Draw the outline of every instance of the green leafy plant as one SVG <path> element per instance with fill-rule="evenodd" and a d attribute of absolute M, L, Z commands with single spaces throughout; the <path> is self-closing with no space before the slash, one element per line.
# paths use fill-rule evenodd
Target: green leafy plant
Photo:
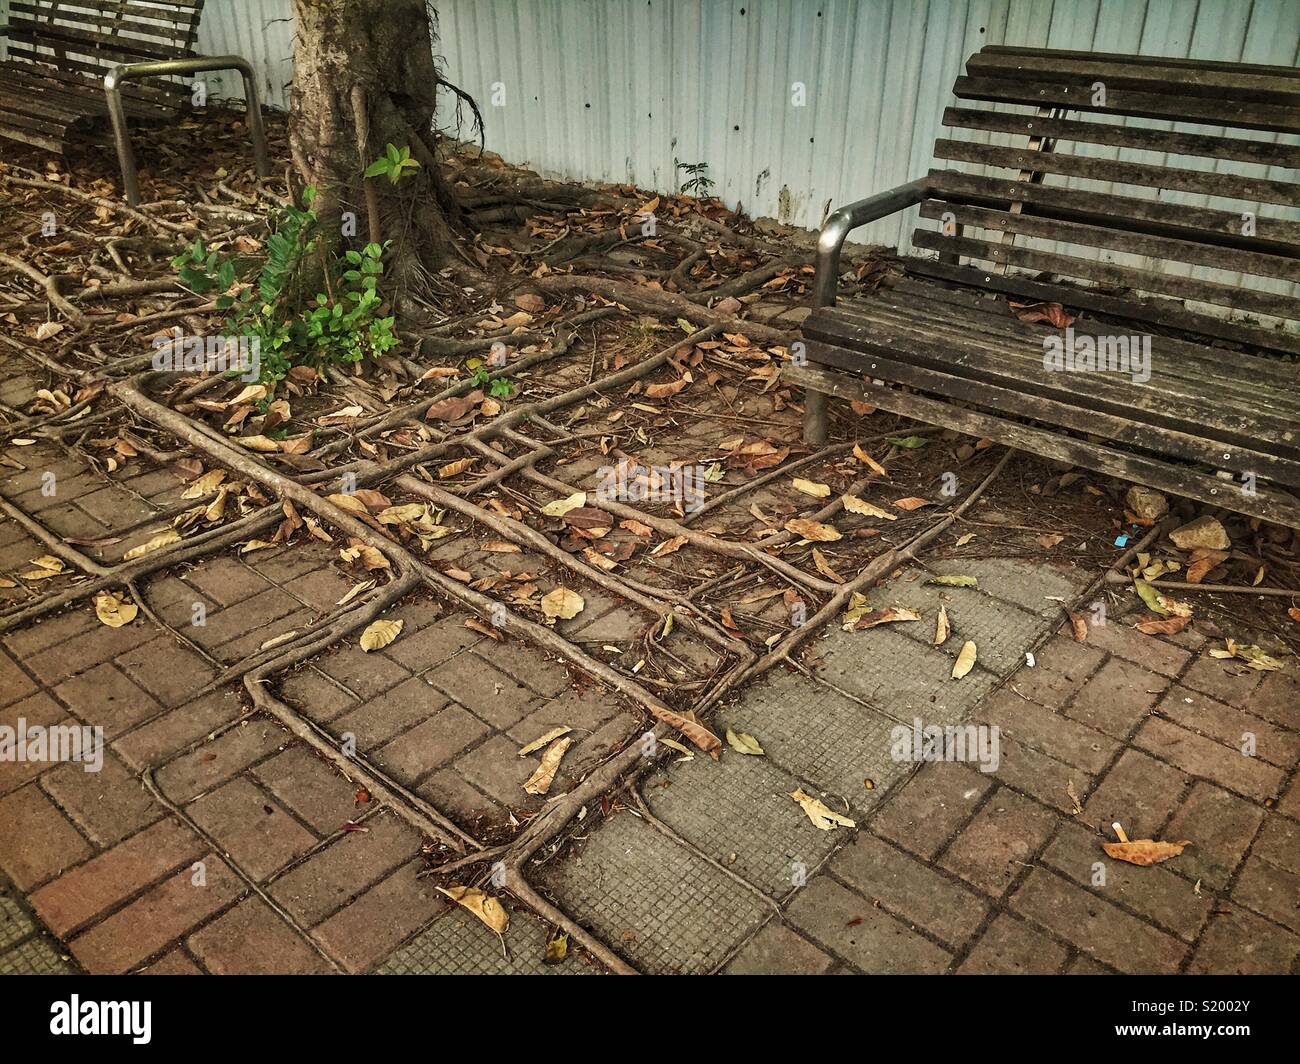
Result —
<path fill-rule="evenodd" d="M 708 162 L 686 163 L 674 158 L 675 166 L 678 171 L 683 172 L 687 175 L 687 180 L 680 182 L 680 190 L 682 194 L 704 199 L 710 194 L 715 182 L 707 176 Z"/>
<path fill-rule="evenodd" d="M 406 146 L 399 149 L 390 143 L 386 145 L 385 153 L 369 164 L 364 173 L 367 178 L 383 175 L 387 176 L 392 184 L 396 184 L 411 171 L 419 168 L 419 162 L 410 157 L 410 148 Z"/>
<path fill-rule="evenodd" d="M 369 243 L 360 250 L 348 249 L 339 254 L 325 252 L 320 239 L 318 219 L 312 207 L 316 190 L 304 188 L 302 208 L 291 205 L 273 212 L 264 257 L 236 257 L 208 248 L 200 237 L 171 261 L 182 283 L 198 294 L 217 292 L 216 307 L 226 313 L 227 332 L 259 341 L 260 383 L 269 384 L 284 378 L 293 365 L 306 365 L 318 370 L 330 366 L 351 365 L 388 351 L 399 342 L 394 330 L 395 317 L 384 315 L 378 284 L 384 272 L 383 257 L 387 244 Z"/>
<path fill-rule="evenodd" d="M 487 386 L 489 395 L 497 399 L 507 398 L 513 394 L 515 389 L 514 383 L 504 376 L 489 380 L 492 371 L 484 364 L 480 364 L 472 370 L 471 381 L 475 387 L 481 388 Z"/>

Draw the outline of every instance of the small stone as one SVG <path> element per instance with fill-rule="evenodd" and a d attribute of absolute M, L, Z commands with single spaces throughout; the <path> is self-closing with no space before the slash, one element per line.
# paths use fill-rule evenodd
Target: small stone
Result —
<path fill-rule="evenodd" d="M 1231 548 L 1231 542 L 1223 525 L 1215 518 L 1203 516 L 1169 533 L 1169 538 L 1179 549 L 1190 550 L 1201 548 L 1215 550 L 1226 550 Z"/>
<path fill-rule="evenodd" d="M 1126 504 L 1129 510 L 1141 521 L 1153 522 L 1168 512 L 1168 501 L 1162 493 L 1140 485 L 1134 485 L 1127 491 Z"/>

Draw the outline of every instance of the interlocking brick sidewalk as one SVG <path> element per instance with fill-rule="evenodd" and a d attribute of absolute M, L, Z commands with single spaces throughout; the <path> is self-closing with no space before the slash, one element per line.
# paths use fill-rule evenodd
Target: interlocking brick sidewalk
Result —
<path fill-rule="evenodd" d="M 1116 616 L 1079 644 L 1053 629 L 1060 609 L 1047 598 L 1079 587 L 1083 574 L 989 562 L 968 564 L 997 594 L 923 586 L 913 571 L 886 592 L 902 603 L 942 595 L 957 631 L 981 642 L 981 666 L 962 682 L 946 679 L 952 660 L 917 632 L 834 633 L 814 643 L 818 680 L 775 674 L 723 710 L 723 722 L 759 736 L 769 756 L 675 763 L 641 782 L 649 820 L 625 801 L 533 875 L 566 909 L 645 971 L 1291 972 L 1300 949 L 1300 795 L 1292 778 L 1300 745 L 1300 689 L 1287 673 L 1259 674 L 1207 656 L 1201 636 L 1145 637 Z M 418 877 L 420 837 L 389 810 L 358 808 L 354 786 L 271 720 L 248 716 L 234 689 L 188 700 L 216 670 L 145 623 L 109 630 L 80 608 L 3 638 L 0 723 L 76 721 L 102 725 L 109 745 L 100 774 L 75 765 L 0 765 L 0 863 L 13 886 L 1 901 L 0 967 L 11 972 L 78 966 L 93 972 L 591 971 L 580 957 L 555 970 L 540 965 L 543 924 L 516 908 L 505 958 L 497 939 Z M 470 828 L 540 807 L 518 788 L 537 762 L 513 756 L 519 745 L 561 722 L 581 729 L 588 751 L 565 763 L 568 782 L 642 726 L 615 703 L 525 646 L 485 641 L 427 601 L 401 607 L 409 632 L 380 655 L 340 647 L 284 681 L 284 695 L 334 735 L 351 734 L 398 778 Z M 220 558 L 157 581 L 151 598 L 187 611 L 197 595 L 211 606 L 205 638 L 217 652 L 235 638 L 254 648 L 347 590 L 319 553 Z M 990 774 L 971 764 L 892 762 L 889 729 L 915 715 L 929 722 L 981 721 L 1002 728 L 1000 765 Z M 1132 837 L 1190 838 L 1185 854 L 1155 868 L 1136 868 L 1105 858 L 1099 842 L 1116 819 Z M 860 827 L 819 833 L 787 795 L 798 785 L 851 814 Z M 1240 754 L 1244 732 L 1256 735 L 1257 757 Z M 1035 667 L 1022 657 L 1037 642 Z"/>

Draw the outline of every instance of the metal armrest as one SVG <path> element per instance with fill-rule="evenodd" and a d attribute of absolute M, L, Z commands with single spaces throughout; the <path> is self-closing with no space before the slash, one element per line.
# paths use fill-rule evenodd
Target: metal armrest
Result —
<path fill-rule="evenodd" d="M 139 199 L 138 183 L 134 158 L 127 133 L 126 118 L 120 88 L 124 82 L 134 79 L 221 70 L 237 70 L 242 74 L 250 134 L 253 144 L 258 177 L 268 177 L 270 172 L 255 73 L 250 63 L 240 56 L 228 55 L 213 57 L 203 56 L 163 61 L 120 64 L 112 67 L 104 77 L 104 86 L 123 175 L 124 189 L 128 204 L 135 206 Z"/>
<path fill-rule="evenodd" d="M 837 209 L 827 219 L 820 233 L 817 246 L 813 304 L 815 308 L 835 305 L 841 249 L 849 233 L 854 229 L 920 203 L 928 194 L 928 178 L 923 177 Z"/>

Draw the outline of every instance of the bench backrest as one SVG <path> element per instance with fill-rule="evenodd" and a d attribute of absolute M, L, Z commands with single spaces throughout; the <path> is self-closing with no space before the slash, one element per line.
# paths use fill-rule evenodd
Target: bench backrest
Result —
<path fill-rule="evenodd" d="M 193 55 L 204 0 L 10 0 L 8 23 L 8 60 L 51 66 L 63 72 L 86 75 L 98 79 L 116 64 L 185 58 Z M 188 93 L 184 84 L 164 79 L 151 79 L 145 84 L 175 97 Z"/>
<path fill-rule="evenodd" d="M 1300 150 L 1293 135 L 1300 132 L 1300 70 L 1285 67 L 988 46 L 971 57 L 952 90 L 962 105 L 945 110 L 943 125 L 966 132 L 965 139 L 940 138 L 934 156 L 948 166 L 930 172 L 934 198 L 922 205 L 921 217 L 940 221 L 939 230 L 917 229 L 912 244 L 954 262 L 960 256 L 992 265 L 988 278 L 1013 268 L 1244 312 L 1263 326 L 1300 322 L 1300 185 L 1295 182 Z"/>

